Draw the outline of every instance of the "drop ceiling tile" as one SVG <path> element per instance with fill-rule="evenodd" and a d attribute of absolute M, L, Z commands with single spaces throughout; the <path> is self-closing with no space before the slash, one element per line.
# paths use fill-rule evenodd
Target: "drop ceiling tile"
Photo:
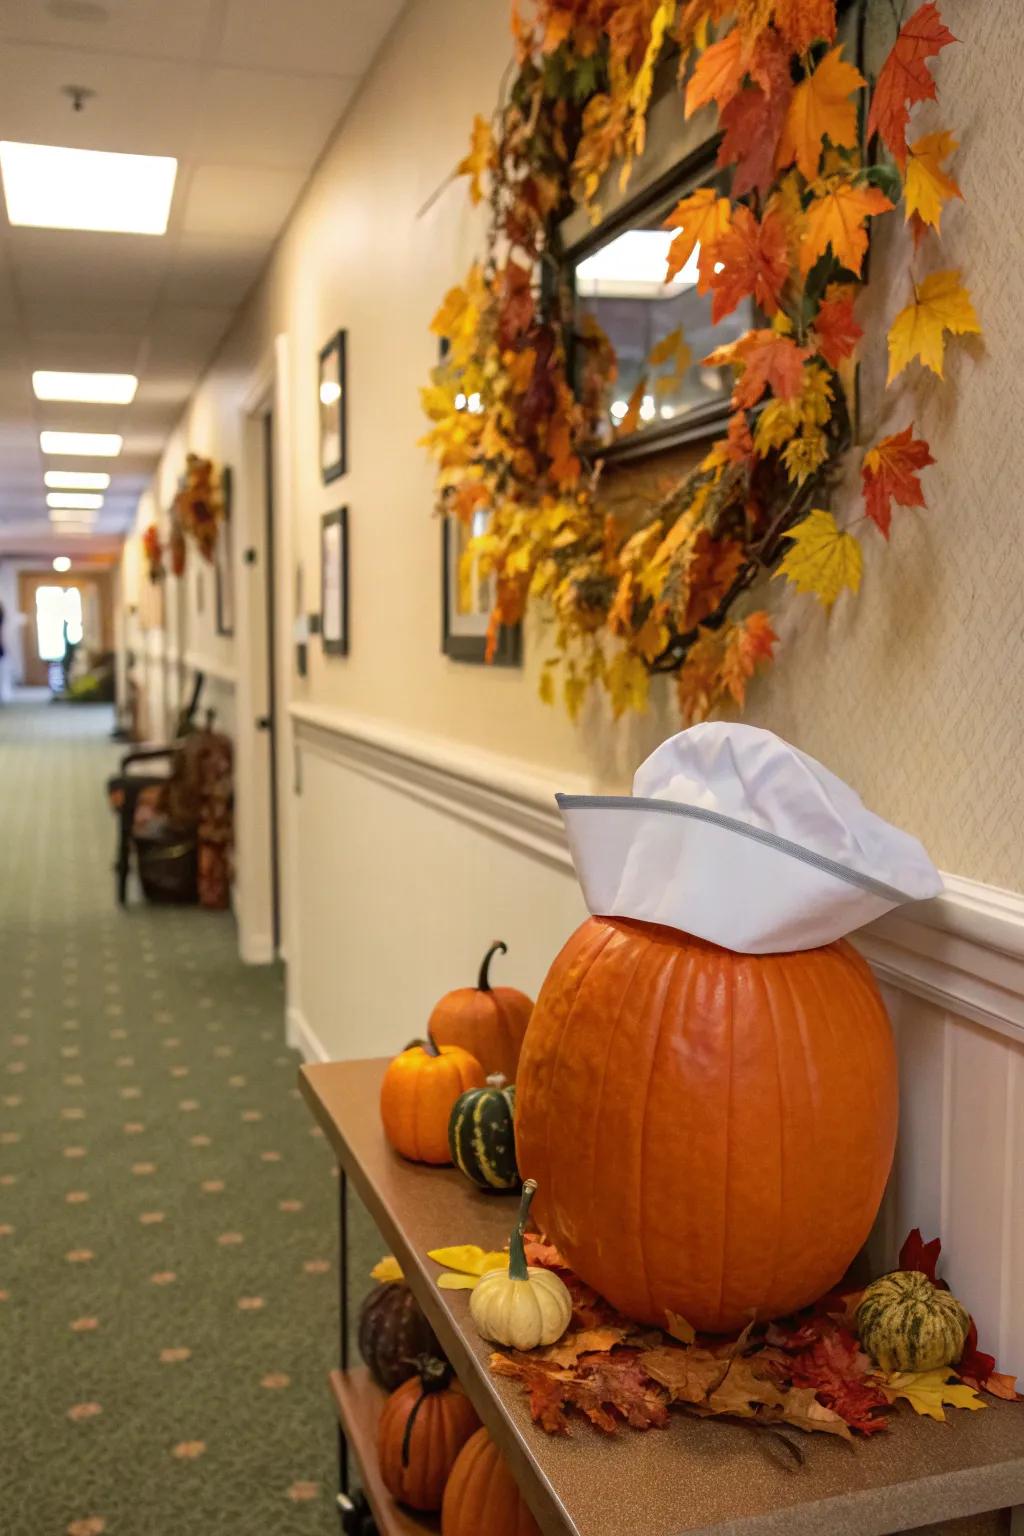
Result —
<path fill-rule="evenodd" d="M 0 99 L 4 104 L 4 136 L 20 141 L 141 154 L 154 154 L 187 157 L 206 72 L 202 65 L 138 58 L 128 63 L 115 54 L 87 54 L 56 48 L 11 44 L 0 48 Z M 96 93 L 78 113 L 60 92 L 69 83 L 86 86 Z"/>
<path fill-rule="evenodd" d="M 0 10 L 0 37 L 9 40 L 23 40 L 72 48 L 85 54 L 92 49 L 179 58 L 201 58 L 208 44 L 212 5 L 210 0 L 146 0 L 45 0 L 4 0 Z"/>
<path fill-rule="evenodd" d="M 144 339 L 137 335 L 114 335 L 109 332 L 52 330 L 43 328 L 29 332 L 24 348 L 32 368 L 84 371 L 139 373 Z"/>
<path fill-rule="evenodd" d="M 306 179 L 305 168 L 277 169 L 249 166 L 201 165 L 193 172 L 184 205 L 181 226 L 185 236 L 227 236 L 262 240 L 265 253 L 284 223 Z"/>
<path fill-rule="evenodd" d="M 244 67 L 322 75 L 349 76 L 362 74 L 402 8 L 404 0 L 288 0 L 287 4 L 252 5 L 252 0 L 229 0 L 220 54 L 223 62 Z"/>
<path fill-rule="evenodd" d="M 23 311 L 30 334 L 42 332 L 73 332 L 77 325 L 83 325 L 91 333 L 98 327 L 106 330 L 116 336 L 135 337 L 147 330 L 151 314 L 151 305 L 90 302 L 84 310 L 79 298 L 61 292 L 58 296 L 27 295 L 23 301 Z"/>
<path fill-rule="evenodd" d="M 214 164 L 236 164 L 307 170 L 319 154 L 353 93 L 355 81 L 219 68 L 212 71 L 203 91 L 192 149 L 193 159 Z"/>

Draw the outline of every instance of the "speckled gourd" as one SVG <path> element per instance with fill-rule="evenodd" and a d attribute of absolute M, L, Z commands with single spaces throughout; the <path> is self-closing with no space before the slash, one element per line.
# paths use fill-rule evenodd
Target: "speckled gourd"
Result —
<path fill-rule="evenodd" d="M 866 1288 L 856 1314 L 856 1322 L 861 1343 L 884 1371 L 926 1371 L 955 1364 L 960 1358 L 970 1326 L 970 1315 L 953 1294 L 934 1285 L 926 1275 L 918 1271 L 896 1271 L 881 1277 Z"/>

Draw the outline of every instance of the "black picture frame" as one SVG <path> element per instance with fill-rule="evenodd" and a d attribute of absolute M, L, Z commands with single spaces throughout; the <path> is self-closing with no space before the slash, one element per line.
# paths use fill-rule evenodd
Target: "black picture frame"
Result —
<path fill-rule="evenodd" d="M 232 513 L 233 499 L 233 476 L 230 466 L 225 466 L 221 472 L 221 493 L 223 505 L 223 512 L 214 552 L 215 588 L 215 623 L 217 636 L 232 638 L 235 630 L 235 601 L 233 527 Z"/>
<path fill-rule="evenodd" d="M 330 483 L 347 473 L 347 332 L 340 329 L 319 352 L 317 386 L 318 392 L 319 446 L 321 475 L 324 484 Z"/>
<path fill-rule="evenodd" d="M 348 507 L 342 507 L 322 515 L 320 541 L 320 634 L 323 653 L 332 656 L 346 656 L 349 652 L 349 596 Z"/>
<path fill-rule="evenodd" d="M 469 624 L 458 615 L 455 597 L 458 582 L 456 534 L 461 527 L 453 518 L 445 516 L 442 520 L 441 558 L 442 576 L 442 652 L 455 662 L 486 665 L 487 628 L 488 614 L 474 615 Z M 522 662 L 522 624 L 500 627 L 495 653 L 490 664 L 508 667 L 520 666 Z"/>

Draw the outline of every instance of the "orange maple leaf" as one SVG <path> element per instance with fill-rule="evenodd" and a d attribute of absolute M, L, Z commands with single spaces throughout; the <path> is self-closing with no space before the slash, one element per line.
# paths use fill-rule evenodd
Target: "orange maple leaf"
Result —
<path fill-rule="evenodd" d="M 732 366 L 743 370 L 734 388 L 732 400 L 735 407 L 745 410 L 756 405 L 767 387 L 778 399 L 793 400 L 800 394 L 804 381 L 803 366 L 811 354 L 810 347 L 798 347 L 791 339 L 768 328 L 749 332 L 736 342 L 716 349 L 703 360 L 708 366 Z"/>
<path fill-rule="evenodd" d="M 470 195 L 472 203 L 476 205 L 482 201 L 484 194 L 482 182 L 484 176 L 491 168 L 494 158 L 494 147 L 490 122 L 478 114 L 474 118 L 471 134 L 471 145 L 469 153 L 458 163 L 455 174 L 468 176 L 470 180 Z"/>
<path fill-rule="evenodd" d="M 789 53 L 804 54 L 813 43 L 820 41 L 833 42 L 836 34 L 836 11 L 835 0 L 776 0 L 774 11 L 775 25 L 788 47 Z"/>
<path fill-rule="evenodd" d="M 699 293 L 707 293 L 713 265 L 708 254 L 712 243 L 727 231 L 731 222 L 731 205 L 729 199 L 718 195 L 714 188 L 704 186 L 682 199 L 664 223 L 664 228 L 680 230 L 669 247 L 665 282 L 670 282 L 686 264 L 698 246 Z"/>
<path fill-rule="evenodd" d="M 783 127 L 776 159 L 777 168 L 782 169 L 795 162 L 806 179 L 811 182 L 817 175 L 825 136 L 836 147 L 851 147 L 857 142 L 857 111 L 853 93 L 867 83 L 856 67 L 842 60 L 842 47 L 836 47 L 824 56 L 816 69 L 794 89 Z"/>
<path fill-rule="evenodd" d="M 730 418 L 727 434 L 724 445 L 725 456 L 729 461 L 741 464 L 749 464 L 754 456 L 754 443 L 746 413 L 741 410 L 734 413 Z"/>
<path fill-rule="evenodd" d="M 738 28 L 733 28 L 726 36 L 706 48 L 700 56 L 687 86 L 685 97 L 685 117 L 689 118 L 704 105 L 715 102 L 721 111 L 740 90 L 748 63 L 748 51 Z"/>
<path fill-rule="evenodd" d="M 937 56 L 946 45 L 958 41 L 943 23 L 934 0 L 926 0 L 902 27 L 891 51 L 879 72 L 872 99 L 867 126 L 868 138 L 877 132 L 902 168 L 907 156 L 906 133 L 910 106 L 936 97 L 936 85 L 927 66 L 928 60 Z"/>
<path fill-rule="evenodd" d="M 828 290 L 815 318 L 813 326 L 819 353 L 831 367 L 836 368 L 853 354 L 864 332 L 855 319 L 853 309 L 854 303 L 853 294 L 833 284 Z"/>
<path fill-rule="evenodd" d="M 925 507 L 926 503 L 919 478 L 919 471 L 935 462 L 926 441 L 913 438 L 913 423 L 902 432 L 883 438 L 865 455 L 862 468 L 866 515 L 873 520 L 885 537 L 889 537 L 893 502 L 905 507 Z"/>
<path fill-rule="evenodd" d="M 712 295 L 712 320 L 715 325 L 746 297 L 752 297 L 759 308 L 771 316 L 779 309 L 779 297 L 789 274 L 788 242 L 784 222 L 779 214 L 769 210 L 760 223 L 747 206 L 741 204 L 736 207 L 731 228 L 713 244 L 714 269 L 709 278 Z"/>
<path fill-rule="evenodd" d="M 767 613 L 759 611 L 749 615 L 742 623 L 730 627 L 723 651 L 720 671 L 721 679 L 736 704 L 742 709 L 745 702 L 746 685 L 753 675 L 758 663 L 770 663 L 778 640 Z"/>
<path fill-rule="evenodd" d="M 865 219 L 891 210 L 894 206 L 881 190 L 868 184 L 859 186 L 849 179 L 837 179 L 825 184 L 826 189 L 812 200 L 806 212 L 805 233 L 800 252 L 800 269 L 806 275 L 818 260 L 831 247 L 833 254 L 842 266 L 855 273 L 860 274 L 868 243 Z"/>

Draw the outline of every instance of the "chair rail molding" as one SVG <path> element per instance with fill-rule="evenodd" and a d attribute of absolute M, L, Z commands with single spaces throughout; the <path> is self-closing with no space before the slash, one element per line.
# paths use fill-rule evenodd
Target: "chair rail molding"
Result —
<path fill-rule="evenodd" d="M 591 793 L 595 786 L 577 775 L 546 776 L 529 765 L 333 708 L 294 702 L 290 708 L 299 752 L 311 752 L 469 825 L 551 866 L 571 872 L 572 865 L 554 792 Z M 1024 895 L 946 873 L 944 895 L 898 909 L 856 933 L 855 942 L 881 980 L 1024 1044 Z"/>
<path fill-rule="evenodd" d="M 186 666 L 230 687 L 235 687 L 237 683 L 237 669 L 232 665 L 188 649 L 184 654 L 183 659 Z"/>

